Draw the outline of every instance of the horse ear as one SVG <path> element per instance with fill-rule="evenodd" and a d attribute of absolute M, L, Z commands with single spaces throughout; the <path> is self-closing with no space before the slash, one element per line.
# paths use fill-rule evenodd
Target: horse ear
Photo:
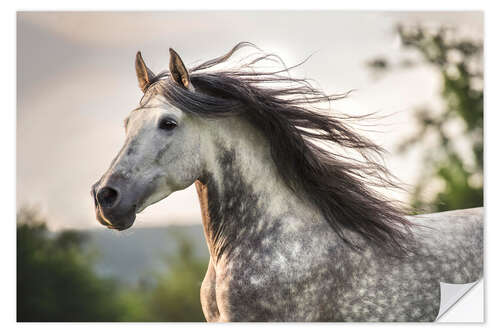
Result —
<path fill-rule="evenodd" d="M 140 51 L 138 51 L 136 56 L 135 67 L 138 80 L 140 89 L 144 92 L 145 92 L 148 86 L 154 77 L 155 76 L 154 74 L 145 64 Z"/>
<path fill-rule="evenodd" d="M 187 89 L 191 88 L 190 87 L 190 83 L 189 76 L 188 72 L 183 63 L 179 55 L 170 47 L 170 60 L 169 69 L 172 77 L 174 81 L 182 86 Z"/>

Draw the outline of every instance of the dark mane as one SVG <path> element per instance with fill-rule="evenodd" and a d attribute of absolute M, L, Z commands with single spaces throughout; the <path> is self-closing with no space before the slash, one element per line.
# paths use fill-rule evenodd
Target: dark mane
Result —
<path fill-rule="evenodd" d="M 276 71 L 260 71 L 255 68 L 267 60 L 278 60 L 277 56 L 260 53 L 235 69 L 215 70 L 216 66 L 226 62 L 238 50 L 246 46 L 254 46 L 249 43 L 239 43 L 225 55 L 205 62 L 189 70 L 190 79 L 196 91 L 190 91 L 182 88 L 171 80 L 167 71 L 159 74 L 151 81 L 149 89 L 157 89 L 174 105 L 185 111 L 208 117 L 242 115 L 261 130 L 270 143 L 273 160 L 287 185 L 297 192 L 302 193 L 318 207 L 332 228 L 346 243 L 355 248 L 360 248 L 360 243 L 350 236 L 351 232 L 357 233 L 370 243 L 397 255 L 406 253 L 411 236 L 410 223 L 404 216 L 404 211 L 396 204 L 375 191 L 374 187 L 396 188 L 397 184 L 387 169 L 378 161 L 384 151 L 381 147 L 354 132 L 346 123 L 351 117 L 331 112 L 321 112 L 320 105 L 341 98 L 346 95 L 327 95 L 304 79 L 291 78 L 287 73 L 292 67 Z M 344 154 L 333 153 L 328 144 L 359 153 L 360 158 L 355 159 Z"/>

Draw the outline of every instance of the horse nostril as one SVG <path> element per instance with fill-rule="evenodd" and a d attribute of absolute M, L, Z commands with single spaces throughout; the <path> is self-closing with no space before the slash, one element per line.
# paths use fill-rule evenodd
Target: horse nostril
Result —
<path fill-rule="evenodd" d="M 117 201 L 118 197 L 118 192 L 114 189 L 110 187 L 103 187 L 98 191 L 97 196 L 97 200 L 102 207 L 109 208 L 113 206 Z"/>

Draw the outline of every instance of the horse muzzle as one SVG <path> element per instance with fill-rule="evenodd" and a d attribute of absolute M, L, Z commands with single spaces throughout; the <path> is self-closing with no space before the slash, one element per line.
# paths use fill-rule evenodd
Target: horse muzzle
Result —
<path fill-rule="evenodd" d="M 106 184 L 103 186 L 98 182 L 91 187 L 91 192 L 94 202 L 97 221 L 108 228 L 122 231 L 131 227 L 135 221 L 137 205 L 121 195 L 119 188 Z"/>

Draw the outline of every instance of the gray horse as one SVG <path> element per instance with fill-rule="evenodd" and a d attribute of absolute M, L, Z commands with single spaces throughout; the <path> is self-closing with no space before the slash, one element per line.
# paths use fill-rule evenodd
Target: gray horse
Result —
<path fill-rule="evenodd" d="M 240 43 L 224 55 L 187 70 L 178 54 L 171 49 L 169 70 L 156 75 L 146 66 L 140 53 L 136 57 L 136 70 L 140 88 L 144 93 L 139 105 L 125 120 L 126 141 L 106 173 L 92 188 L 98 221 L 109 228 L 123 230 L 132 226 L 137 214 L 148 206 L 195 183 L 199 195 L 204 231 L 210 255 L 207 272 L 201 287 L 201 306 L 208 321 L 433 321 L 438 314 L 440 303 L 440 282 L 463 284 L 478 280 L 482 276 L 483 208 L 408 217 L 398 205 L 377 192 L 377 186 L 396 186 L 389 172 L 377 161 L 383 150 L 351 129 L 346 123 L 350 119 L 337 113 L 319 112 L 317 106 L 344 96 L 324 94 L 304 80 L 292 78 L 288 75 L 289 68 L 273 72 L 257 70 L 256 65 L 275 57 L 261 53 L 235 69 L 215 69 L 248 43 Z M 359 153 L 358 158 L 339 153 L 340 148 Z"/>

